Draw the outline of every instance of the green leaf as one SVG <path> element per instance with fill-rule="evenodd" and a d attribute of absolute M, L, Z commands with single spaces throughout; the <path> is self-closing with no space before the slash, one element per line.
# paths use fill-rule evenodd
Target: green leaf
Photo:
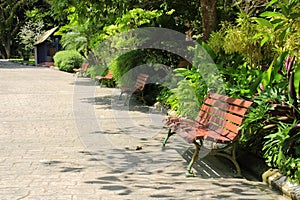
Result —
<path fill-rule="evenodd" d="M 217 57 L 216 56 L 212 48 L 206 43 L 202 41 L 201 44 L 201 45 L 211 57 L 213 60 Z"/>
<path fill-rule="evenodd" d="M 276 18 L 276 19 L 271 20 L 271 23 L 275 25 L 276 24 L 280 23 L 284 23 L 283 19 Z"/>
<path fill-rule="evenodd" d="M 284 160 L 285 157 L 284 156 L 282 151 L 280 151 L 278 155 L 278 157 L 276 161 L 276 164 L 279 165 L 280 165 L 282 160 Z"/>
<path fill-rule="evenodd" d="M 271 0 L 269 4 L 268 4 L 266 8 L 267 8 L 273 5 L 273 4 L 278 2 L 278 0 Z"/>
<path fill-rule="evenodd" d="M 285 17 L 288 17 L 289 13 L 289 11 L 287 7 L 284 5 L 282 4 L 278 7 L 280 7 L 282 12 Z"/>
<path fill-rule="evenodd" d="M 284 31 L 283 30 L 279 36 L 279 38 L 282 42 L 286 36 L 289 32 L 290 31 L 290 27 L 286 28 Z"/>
<path fill-rule="evenodd" d="M 283 62 L 284 62 L 287 55 L 288 55 L 289 51 L 287 51 L 283 52 L 280 56 L 278 56 L 274 63 L 275 68 L 278 70 L 280 70 L 282 68 L 283 64 Z"/>
<path fill-rule="evenodd" d="M 263 35 L 262 33 L 259 33 L 255 34 L 252 38 L 252 39 L 256 39 Z"/>
<path fill-rule="evenodd" d="M 274 80 L 278 82 L 281 82 L 279 81 L 283 80 L 283 76 L 281 74 L 277 73 L 276 73 L 274 77 Z"/>
<path fill-rule="evenodd" d="M 296 66 L 295 71 L 294 80 L 294 84 L 295 82 L 296 84 L 295 83 L 296 91 L 299 91 L 296 93 L 300 93 L 299 90 L 300 90 L 298 82 L 299 84 L 300 82 L 300 63 Z"/>
<path fill-rule="evenodd" d="M 262 18 L 255 18 L 255 21 L 260 25 L 265 26 L 269 28 L 273 29 L 273 24 L 271 23 L 269 23 L 271 22 L 267 20 Z"/>
<path fill-rule="evenodd" d="M 262 82 L 265 87 L 268 85 L 269 85 L 271 78 L 273 67 L 272 64 L 268 69 L 268 70 L 264 72 L 262 80 Z"/>
<path fill-rule="evenodd" d="M 259 15 L 262 17 L 282 17 L 284 16 L 280 13 L 276 12 L 265 12 Z"/>
<path fill-rule="evenodd" d="M 261 81 L 263 76 L 261 75 L 259 75 L 254 83 L 251 84 L 250 89 L 251 94 L 254 94 L 256 92 L 259 85 Z"/>
<path fill-rule="evenodd" d="M 261 41 L 261 44 L 259 45 L 263 46 L 266 42 L 270 40 L 270 35 L 265 36 Z"/>
<path fill-rule="evenodd" d="M 167 15 L 171 15 L 176 11 L 173 9 L 169 10 L 171 11 L 166 12 Z"/>
<path fill-rule="evenodd" d="M 278 30 L 284 26 L 285 24 L 286 26 L 286 22 L 284 21 L 277 23 L 274 27 L 274 31 Z"/>
<path fill-rule="evenodd" d="M 295 20 L 295 19 L 300 17 L 300 13 L 292 13 L 291 15 L 290 13 L 290 18 L 294 20 Z"/>

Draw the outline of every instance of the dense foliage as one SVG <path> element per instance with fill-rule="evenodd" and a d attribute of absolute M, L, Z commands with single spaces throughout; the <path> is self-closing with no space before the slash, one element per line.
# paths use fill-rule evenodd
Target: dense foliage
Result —
<path fill-rule="evenodd" d="M 0 58 L 9 58 L 12 56 L 17 56 L 21 54 L 24 49 L 24 45 L 21 44 L 18 35 L 24 25 L 30 21 L 34 24 L 39 22 L 39 21 L 43 23 L 43 31 L 47 30 L 54 27 L 57 22 L 52 16 L 51 8 L 48 1 L 40 0 L 0 0 L 0 14 L 1 18 L 0 23 Z"/>
<path fill-rule="evenodd" d="M 69 72 L 73 72 L 73 69 L 76 68 L 80 68 L 82 64 L 84 59 L 82 57 L 77 51 L 73 50 L 63 50 L 58 52 L 57 52 L 54 57 L 54 62 L 56 67 L 57 66 L 60 70 Z"/>

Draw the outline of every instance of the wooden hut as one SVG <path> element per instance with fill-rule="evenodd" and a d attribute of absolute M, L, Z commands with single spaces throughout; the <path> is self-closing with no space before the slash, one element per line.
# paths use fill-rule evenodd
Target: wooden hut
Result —
<path fill-rule="evenodd" d="M 46 65 L 53 65 L 53 57 L 57 51 L 58 51 L 62 48 L 61 47 L 59 43 L 59 37 L 54 37 L 53 35 L 58 28 L 59 27 L 55 27 L 47 31 L 38 38 L 34 45 L 35 57 L 35 65 L 41 65 L 45 64 Z"/>

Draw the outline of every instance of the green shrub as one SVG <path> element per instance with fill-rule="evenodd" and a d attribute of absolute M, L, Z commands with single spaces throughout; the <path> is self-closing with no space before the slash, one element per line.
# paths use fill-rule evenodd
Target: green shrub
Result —
<path fill-rule="evenodd" d="M 60 70 L 70 72 L 74 71 L 73 70 L 73 68 L 80 68 L 84 60 L 83 58 L 77 51 L 73 50 L 62 50 L 64 51 L 60 51 L 55 54 L 54 59 L 55 66 L 57 66 Z"/>
<path fill-rule="evenodd" d="M 135 50 L 124 54 L 118 57 L 110 64 L 109 68 L 110 68 L 115 80 L 118 85 L 129 85 L 133 83 L 129 79 L 132 78 L 134 77 L 128 77 L 128 79 L 123 79 L 122 80 L 123 75 L 131 69 L 132 69 L 138 66 L 146 63 L 147 56 L 145 52 L 142 50 Z"/>

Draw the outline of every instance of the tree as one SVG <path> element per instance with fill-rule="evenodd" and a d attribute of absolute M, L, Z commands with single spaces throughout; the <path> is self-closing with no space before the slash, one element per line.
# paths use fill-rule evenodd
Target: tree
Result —
<path fill-rule="evenodd" d="M 211 33 L 217 29 L 218 22 L 217 19 L 217 0 L 200 0 L 201 4 L 202 22 L 202 30 L 203 34 L 202 38 L 204 41 L 208 40 Z"/>
<path fill-rule="evenodd" d="M 0 24 L 0 56 L 3 58 L 10 58 L 12 41 L 18 32 L 21 25 L 25 18 L 25 10 L 27 7 L 27 1 L 19 0 L 0 0 L 0 19 L 1 17 Z"/>
<path fill-rule="evenodd" d="M 49 2 L 45 0 L 0 0 L 0 58 L 10 58 L 13 52 L 20 47 L 17 41 L 17 34 L 19 33 L 20 29 L 25 23 L 27 21 L 31 20 L 35 22 L 40 20 L 44 21 L 45 27 L 53 26 L 54 21 L 51 15 Z"/>
<path fill-rule="evenodd" d="M 23 57 L 25 59 L 24 55 L 25 56 L 27 56 L 28 59 L 34 47 L 33 45 L 42 34 L 42 29 L 44 25 L 42 21 L 34 22 L 30 20 L 31 21 L 28 21 L 22 26 L 20 31 L 18 35 L 19 36 L 21 41 L 20 41 L 24 46 L 23 53 L 22 51 Z"/>

